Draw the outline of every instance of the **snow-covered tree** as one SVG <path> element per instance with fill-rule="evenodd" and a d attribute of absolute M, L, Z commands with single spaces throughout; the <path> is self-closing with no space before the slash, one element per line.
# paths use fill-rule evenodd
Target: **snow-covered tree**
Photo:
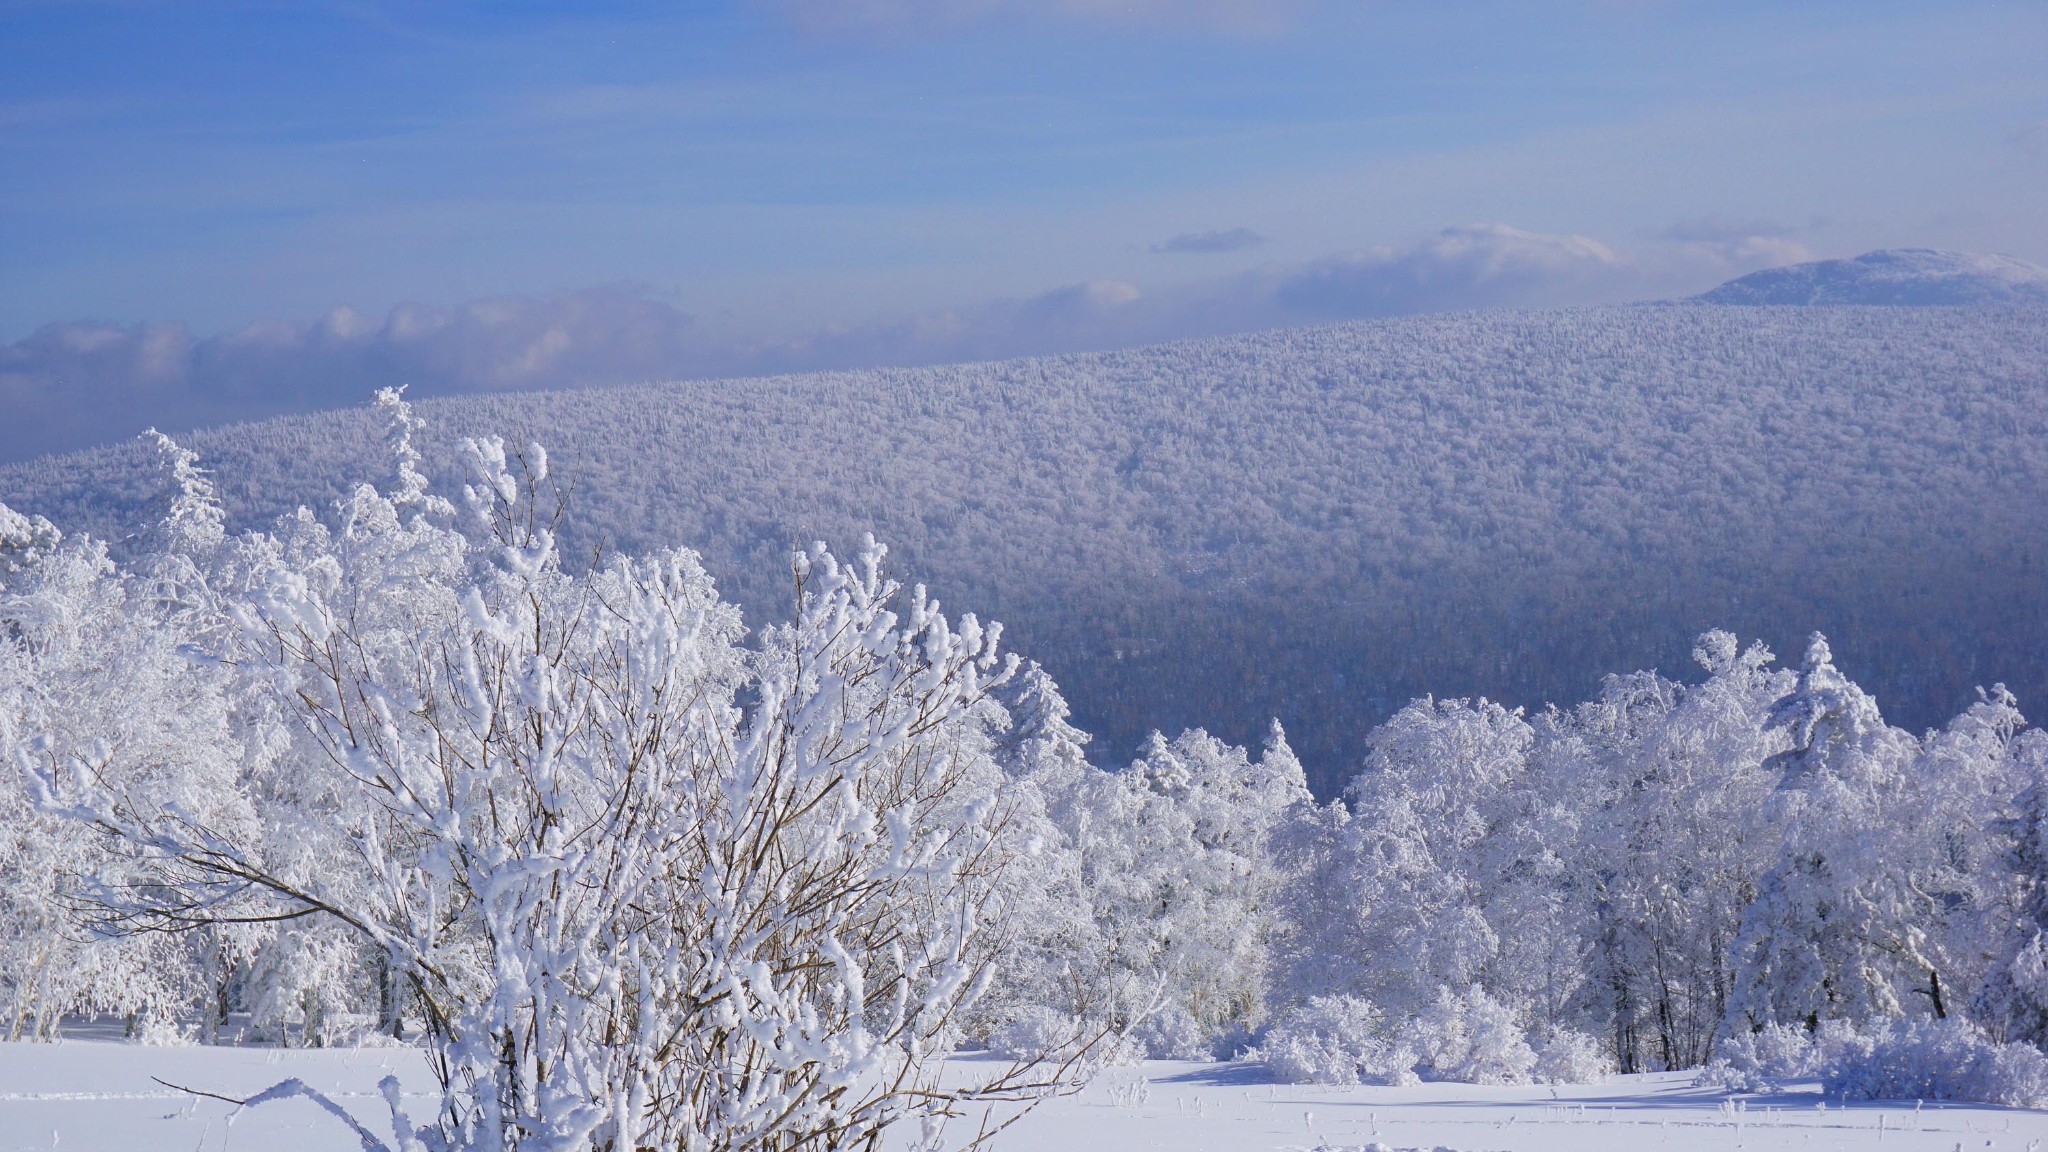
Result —
<path fill-rule="evenodd" d="M 1195 729 L 1169 741 L 1155 734 L 1144 755 L 1121 773 L 1071 767 L 1048 795 L 1048 811 L 1074 867 L 1087 918 L 1071 924 L 1048 957 L 1053 969 L 1042 983 L 1059 997 L 1050 1008 L 1129 1031 L 1155 1056 L 1196 1057 L 1224 1053 L 1242 1043 L 1262 1019 L 1276 933 L 1278 896 L 1289 881 L 1276 865 L 1272 841 L 1278 827 L 1311 802 L 1300 767 L 1276 722 L 1258 758 Z"/>
<path fill-rule="evenodd" d="M 401 467 L 390 496 L 364 485 L 342 503 L 332 529 L 305 512 L 239 547 L 236 662 L 293 724 L 288 748 L 218 789 L 266 818 L 256 827 L 129 787 L 79 726 L 42 725 L 18 743 L 43 807 L 101 831 L 100 844 L 148 866 L 148 886 L 99 886 L 104 908 L 134 924 L 169 929 L 251 920 L 323 926 L 328 935 L 279 934 L 300 956 L 307 1013 L 366 956 L 401 976 L 426 1024 L 444 1099 L 434 1118 L 394 1117 L 398 1146 L 458 1149 L 857 1147 L 905 1120 L 934 1142 L 942 1119 L 976 1100 L 1026 1099 L 1064 1085 L 1070 1069 L 1024 1061 L 966 1085 L 936 1080 L 936 1067 L 1012 934 L 1007 880 L 1030 861 L 1016 797 L 992 753 L 1006 718 L 989 693 L 1016 671 L 997 651 L 998 628 L 947 620 L 920 589 L 906 592 L 882 574 L 879 546 L 845 566 L 819 546 L 794 558 L 794 617 L 742 648 L 740 622 L 688 551 L 613 558 L 578 576 L 561 564 L 545 453 L 471 441 L 470 531 L 450 524 L 408 455 L 410 411 L 391 395 Z"/>
<path fill-rule="evenodd" d="M 1772 707 L 1769 725 L 1789 732 L 1792 748 L 1774 758 L 1787 815 L 1782 847 L 1745 915 L 1736 947 L 1737 985 L 1730 1007 L 1732 1027 L 1839 1019 L 1862 1023 L 1922 1013 L 1944 1018 L 1967 1003 L 1982 964 L 1970 956 L 1983 930 L 1981 918 L 1999 883 L 1981 873 L 1997 863 L 1987 837 L 1998 821 L 2010 743 L 2021 721 L 2011 698 L 1999 690 L 1943 730 L 1921 739 L 1885 724 L 1874 701 L 1836 668 L 1826 640 L 1814 635 L 1792 690 Z"/>
<path fill-rule="evenodd" d="M 1622 1069 L 1693 1067 L 1710 1060 L 1733 990 L 1732 949 L 1743 915 L 1775 857 L 1780 835 L 1769 813 L 1777 777 L 1764 764 L 1785 745 L 1763 722 L 1771 704 L 1789 690 L 1788 675 L 1770 670 L 1771 652 L 1758 643 L 1743 650 L 1728 632 L 1702 635 L 1694 654 L 1709 676 L 1702 685 L 1684 687 L 1648 674 L 1609 678 L 1600 697 L 1572 712 L 1548 756 L 1554 777 L 1576 776 L 1588 813 L 1570 871 L 1580 884 L 1585 933 L 1593 949 L 1584 1025 L 1609 1037 Z"/>
<path fill-rule="evenodd" d="M 196 660 L 183 648 L 185 622 L 154 594 L 154 583 L 121 574 L 100 541 L 63 539 L 47 522 L 30 521 L 0 507 L 8 570 L 0 576 L 0 753 L 11 769 L 0 785 L 0 988 L 7 996 L 7 1035 L 48 1038 L 66 1011 L 99 1011 L 146 1017 L 161 1025 L 194 1005 L 193 955 L 178 939 L 129 933 L 84 907 L 89 896 L 120 893 L 145 880 L 131 850 L 89 836 L 32 806 L 30 770 L 45 771 L 60 762 L 102 791 L 155 807 L 173 806 L 223 831 L 245 826 L 250 816 L 232 786 L 239 746 L 229 719 L 223 671 Z"/>
<path fill-rule="evenodd" d="M 1503 936 L 1488 914 L 1495 899 L 1517 899 L 1506 880 L 1550 871 L 1549 849 L 1525 837 L 1524 819 L 1534 808 L 1522 792 L 1534 733 L 1521 713 L 1488 701 L 1425 699 L 1412 704 L 1371 735 L 1367 763 L 1346 791 L 1349 818 L 1335 823 L 1337 872 L 1323 881 L 1339 885 L 1347 905 L 1339 925 L 1322 929 L 1323 949 L 1342 955 L 1341 965 L 1325 971 L 1314 954 L 1300 956 L 1289 986 L 1296 994 L 1341 993 L 1367 997 L 1398 1021 L 1429 1011 L 1442 987 L 1461 991 L 1490 980 L 1543 980 L 1549 963 L 1511 973 L 1499 965 Z M 1514 926 L 1527 943 L 1542 948 L 1540 920 Z"/>
<path fill-rule="evenodd" d="M 1974 1009 L 1995 1035 L 2048 1047 L 2048 736 L 2036 729 L 2020 734 L 2011 745 L 2011 763 L 2019 788 L 1999 832 L 2003 834 L 2005 875 L 2009 886 L 2001 903 L 2006 913 L 2004 940 L 1986 940 L 1991 967 L 1986 974 Z"/>

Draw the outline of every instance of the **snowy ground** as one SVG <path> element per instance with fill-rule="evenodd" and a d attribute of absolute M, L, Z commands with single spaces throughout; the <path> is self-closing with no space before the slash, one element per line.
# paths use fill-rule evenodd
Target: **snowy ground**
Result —
<path fill-rule="evenodd" d="M 1343 1089 L 1271 1084 L 1247 1067 L 1160 1062 L 1108 1072 L 1081 1096 L 1048 1103 L 1003 1134 L 994 1147 L 1019 1152 L 1117 1152 L 1151 1148 L 1190 1152 L 1258 1152 L 1280 1150 L 1443 1147 L 1461 1152 L 1621 1152 L 1636 1149 L 1755 1149 L 2034 1150 L 2048 1148 L 2048 1113 L 1981 1107 L 1914 1106 L 1912 1102 L 1822 1107 L 1816 1094 L 1737 1098 L 1691 1088 L 1688 1075 L 1635 1076 L 1584 1088 L 1485 1088 L 1457 1085 Z M 428 1086 L 418 1054 L 400 1048 L 310 1052 L 247 1048 L 157 1048 L 72 1039 L 59 1045 L 0 1044 L 0 1151 L 158 1152 L 165 1150 L 268 1152 L 349 1152 L 359 1146 L 339 1125 L 300 1100 L 234 1114 L 227 1104 L 191 1097 L 151 1078 L 233 1095 L 248 1094 L 293 1075 L 335 1094 L 366 1119 L 377 1115 L 374 1082 L 393 1071 L 415 1091 Z"/>

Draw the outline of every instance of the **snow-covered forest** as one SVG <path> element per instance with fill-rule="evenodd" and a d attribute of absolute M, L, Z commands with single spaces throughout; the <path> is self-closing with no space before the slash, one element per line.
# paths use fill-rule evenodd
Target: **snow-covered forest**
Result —
<path fill-rule="evenodd" d="M 811 544 L 779 559 L 780 614 L 742 614 L 682 542 L 564 559 L 584 509 L 541 443 L 468 437 L 440 460 L 411 407 L 381 395 L 382 461 L 336 501 L 231 532 L 216 486 L 249 483 L 156 436 L 161 515 L 119 548 L 36 515 L 0 514 L 0 994 L 10 1038 L 49 1038 L 68 1013 L 111 1014 L 146 1041 L 422 1044 L 441 1088 L 428 1115 L 390 1099 L 399 1148 L 856 1147 L 888 1128 L 940 1141 L 942 1118 L 1071 1089 L 1100 1067 L 1142 1057 L 1254 1059 L 1288 1080 L 1333 1084 L 1588 1082 L 1613 1072 L 1690 1069 L 1734 1087 L 1812 1076 L 1843 1098 L 1964 1098 L 2048 1106 L 2048 741 L 2001 684 L 1920 733 L 1892 724 L 1817 633 L 1786 658 L 1724 630 L 1697 636 L 1688 675 L 1617 673 L 1572 707 L 1510 708 L 1481 698 L 1420 697 L 1369 731 L 1341 794 L 1319 802 L 1280 723 L 1249 749 L 1195 728 L 1151 736 L 1128 764 L 1099 766 L 1060 686 L 990 622 L 941 609 L 907 566 L 871 542 L 844 556 Z M 939 1076 L 941 1058 L 963 1048 L 994 1053 L 969 1080 Z"/>
<path fill-rule="evenodd" d="M 2048 697 L 2048 620 L 2036 608 L 2048 545 L 2048 331 L 2039 308 L 1757 308 L 1686 305 L 1429 316 L 1274 332 L 1111 353 L 990 364 L 426 401 L 428 468 L 451 484 L 460 438 L 490 434 L 545 441 L 577 511 L 559 530 L 565 565 L 582 568 L 596 549 L 641 552 L 686 543 L 751 620 L 787 617 L 787 551 L 817 538 L 850 555 L 866 531 L 890 544 L 896 564 L 949 602 L 1007 622 L 1014 644 L 1060 679 L 1097 765 L 1126 764 L 1152 730 L 1200 726 L 1235 743 L 1256 744 L 1272 717 L 1283 720 L 1319 797 L 1335 797 L 1365 754 L 1364 735 L 1418 695 L 1482 696 L 1528 706 L 1586 698 L 1617 668 L 1684 674 L 1696 635 L 1723 627 L 1796 658 L 1810 631 L 1826 631 L 1852 672 L 1910 729 L 1939 725 L 2000 679 L 2026 701 Z M 231 528 L 256 529 L 302 505 L 325 510 L 379 466 L 380 424 L 359 409 L 180 436 L 213 466 Z M 117 553 L 158 510 L 153 450 L 132 444 L 0 468 L 0 493 L 14 508 L 108 540 Z"/>

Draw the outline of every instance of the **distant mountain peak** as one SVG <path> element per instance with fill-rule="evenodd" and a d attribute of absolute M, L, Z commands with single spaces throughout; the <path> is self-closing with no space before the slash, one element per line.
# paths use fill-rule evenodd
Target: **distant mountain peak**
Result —
<path fill-rule="evenodd" d="M 2013 257 L 1919 248 L 1881 249 L 1850 259 L 1833 259 L 1787 266 L 1751 273 L 1691 299 L 1698 303 L 1748 305 L 1964 305 L 2021 303 L 2048 304 L 2048 269 Z"/>

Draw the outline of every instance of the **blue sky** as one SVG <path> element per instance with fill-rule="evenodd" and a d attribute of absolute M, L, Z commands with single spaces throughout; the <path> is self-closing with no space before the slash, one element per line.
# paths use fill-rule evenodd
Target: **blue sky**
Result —
<path fill-rule="evenodd" d="M 499 357 L 439 382 L 449 390 L 1038 351 L 1411 308 L 1638 298 L 1694 291 L 1757 266 L 1904 244 L 1980 249 L 2048 262 L 2048 6 L 2032 3 L 1327 3 L 1315 0 L 766 0 L 725 3 L 396 3 L 0 2 L 0 377 L 39 412 L 60 412 L 94 386 L 187 387 L 224 339 L 297 346 L 471 322 L 501 335 Z M 193 420 L 327 401 L 238 381 L 244 401 L 179 410 Z M 1331 265 L 1394 280 L 1317 302 L 1285 286 Z M 98 375 L 60 359 L 118 339 L 135 354 Z M 4 455 L 77 440 L 54 426 L 46 439 L 0 446 Z M 570 354 L 601 338 L 660 352 Z M 370 385 L 336 369 L 335 395 Z"/>

